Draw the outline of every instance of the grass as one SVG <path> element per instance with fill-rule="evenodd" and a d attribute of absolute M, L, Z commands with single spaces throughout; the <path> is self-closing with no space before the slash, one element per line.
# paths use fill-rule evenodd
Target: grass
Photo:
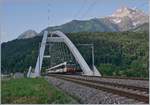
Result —
<path fill-rule="evenodd" d="M 3 104 L 57 104 L 72 103 L 73 101 L 73 99 L 69 96 L 60 91 L 53 86 L 48 83 L 44 78 L 29 78 L 31 79 L 26 78 L 22 78 L 20 79 L 14 79 L 6 81 L 2 81 L 1 86 L 1 100 Z"/>

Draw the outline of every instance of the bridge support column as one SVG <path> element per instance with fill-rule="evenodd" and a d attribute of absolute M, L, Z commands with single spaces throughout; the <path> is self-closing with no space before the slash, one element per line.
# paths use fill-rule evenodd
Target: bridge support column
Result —
<path fill-rule="evenodd" d="M 41 72 L 41 69 L 44 55 L 46 43 L 47 41 L 48 31 L 44 31 L 44 33 L 41 45 L 39 52 L 39 53 L 36 64 L 34 73 L 34 77 L 36 77 L 40 76 Z"/>

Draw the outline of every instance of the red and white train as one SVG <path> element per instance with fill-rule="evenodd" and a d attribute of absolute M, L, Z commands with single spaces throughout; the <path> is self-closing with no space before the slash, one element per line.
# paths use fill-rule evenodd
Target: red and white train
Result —
<path fill-rule="evenodd" d="M 68 74 L 78 72 L 82 72 L 82 71 L 79 67 L 75 67 L 77 66 L 73 64 L 68 64 L 65 62 L 63 63 L 62 63 L 53 67 L 52 67 L 48 69 L 47 68 L 47 73 L 70 73 Z"/>

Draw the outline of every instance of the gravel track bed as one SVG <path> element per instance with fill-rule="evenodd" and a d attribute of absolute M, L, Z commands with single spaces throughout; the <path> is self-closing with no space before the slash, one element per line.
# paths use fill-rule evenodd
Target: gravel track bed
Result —
<path fill-rule="evenodd" d="M 143 104 L 143 102 L 139 102 L 139 101 L 133 99 L 129 99 L 126 97 L 124 97 L 103 91 L 88 87 L 78 84 L 68 81 L 64 80 L 49 76 L 45 76 L 46 80 L 61 90 L 72 96 L 78 100 L 80 102 L 78 103 L 87 104 Z"/>
<path fill-rule="evenodd" d="M 103 78 L 99 77 L 101 78 L 95 77 L 86 77 L 82 76 L 70 75 L 65 75 L 63 76 L 67 76 L 71 77 L 69 76 L 76 78 L 80 78 L 90 80 L 94 80 L 102 82 L 114 83 L 127 85 L 140 87 L 144 87 L 149 88 L 149 81 L 138 80 L 124 79 L 117 79 L 107 78 Z"/>

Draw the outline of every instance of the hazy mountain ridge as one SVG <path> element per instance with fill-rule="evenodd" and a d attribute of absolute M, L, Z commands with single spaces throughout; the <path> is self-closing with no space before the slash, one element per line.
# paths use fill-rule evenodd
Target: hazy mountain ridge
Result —
<path fill-rule="evenodd" d="M 37 36 L 38 33 L 36 31 L 29 29 L 31 30 L 28 30 L 24 32 L 20 35 L 19 35 L 17 39 L 23 39 L 32 38 L 36 36 Z"/>

